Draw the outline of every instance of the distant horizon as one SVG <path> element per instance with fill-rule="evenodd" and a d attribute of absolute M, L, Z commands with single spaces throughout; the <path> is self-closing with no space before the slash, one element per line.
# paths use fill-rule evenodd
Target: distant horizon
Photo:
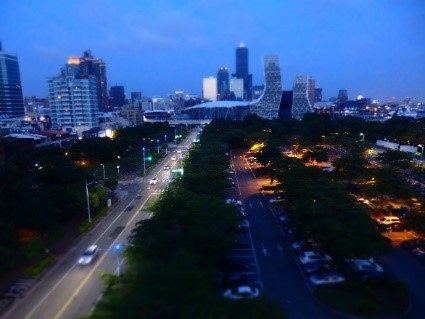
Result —
<path fill-rule="evenodd" d="M 321 0 L 303 2 L 271 0 L 266 2 L 255 0 L 249 2 L 238 0 L 228 3 L 223 0 L 210 1 L 202 0 L 173 1 L 169 0 L 145 0 L 143 5 L 126 0 L 120 2 L 95 0 L 65 0 L 59 3 L 53 0 L 46 0 L 37 4 L 26 1 L 0 3 L 0 31 L 3 51 L 18 56 L 24 97 L 47 97 L 47 79 L 58 75 L 70 56 L 81 56 L 85 50 L 91 50 L 93 57 L 105 60 L 108 86 L 123 85 L 128 98 L 131 92 L 139 92 L 148 97 L 165 97 L 177 91 L 202 96 L 202 78 L 216 75 L 219 68 L 226 65 L 230 74 L 235 72 L 235 50 L 242 41 L 249 50 L 249 72 L 253 74 L 253 85 L 264 84 L 262 61 L 263 55 L 274 54 L 279 57 L 283 90 L 291 90 L 296 75 L 308 75 L 313 77 L 317 87 L 323 88 L 323 100 L 338 96 L 338 89 L 347 89 L 350 101 L 360 95 L 381 102 L 402 101 L 409 96 L 415 102 L 425 102 L 425 1 L 419 0 L 390 1 L 384 0 L 343 1 Z"/>

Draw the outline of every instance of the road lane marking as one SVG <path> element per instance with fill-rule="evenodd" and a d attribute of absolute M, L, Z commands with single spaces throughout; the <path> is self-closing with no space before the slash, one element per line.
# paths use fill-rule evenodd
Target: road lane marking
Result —
<path fill-rule="evenodd" d="M 247 202 L 249 203 L 249 207 L 252 208 L 253 206 L 251 202 Z"/>
<path fill-rule="evenodd" d="M 261 200 L 259 203 L 261 207 L 265 207 L 264 206 L 262 202 Z"/>

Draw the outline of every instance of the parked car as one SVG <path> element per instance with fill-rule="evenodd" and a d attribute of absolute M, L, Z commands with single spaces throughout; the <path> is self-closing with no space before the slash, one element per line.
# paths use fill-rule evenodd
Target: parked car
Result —
<path fill-rule="evenodd" d="M 79 259 L 78 262 L 78 264 L 84 266 L 89 264 L 93 262 L 97 257 L 99 249 L 97 245 L 91 245 L 84 251 L 82 255 Z"/>
<path fill-rule="evenodd" d="M 151 178 L 149 184 L 152 185 L 156 185 L 158 181 L 156 177 L 152 177 L 154 178 Z"/>
<path fill-rule="evenodd" d="M 425 238 L 415 238 L 413 239 L 405 240 L 400 243 L 400 248 L 405 249 L 413 249 L 419 247 L 425 247 Z"/>
<path fill-rule="evenodd" d="M 368 258 L 370 259 L 349 259 L 345 260 L 349 263 L 351 269 L 353 272 L 355 276 L 359 276 L 363 279 L 372 278 L 377 278 L 384 277 L 385 275 L 384 271 L 382 267 L 382 266 L 375 262 L 376 261 L 372 258 Z"/>
<path fill-rule="evenodd" d="M 311 275 L 309 278 L 310 283 L 314 286 L 325 285 L 330 285 L 337 284 L 341 283 L 345 281 L 345 277 L 341 275 L 337 274 L 314 274 L 316 275 Z"/>
<path fill-rule="evenodd" d="M 386 225 L 390 225 L 398 223 L 400 223 L 400 218 L 396 216 L 387 216 L 380 218 L 377 220 L 379 224 Z"/>
<path fill-rule="evenodd" d="M 258 288 L 253 286 L 249 286 L 248 285 L 244 286 L 240 286 L 226 290 L 223 294 L 224 297 L 227 298 L 235 300 L 245 299 L 249 299 L 258 297 L 260 293 Z"/>
<path fill-rule="evenodd" d="M 337 265 L 331 262 L 326 262 L 317 261 L 308 263 L 302 265 L 304 270 L 307 274 L 324 273 L 329 273 L 337 271 L 338 269 Z"/>
<path fill-rule="evenodd" d="M 300 254 L 299 259 L 302 264 L 305 264 L 310 262 L 321 261 L 331 261 L 332 259 L 329 255 L 320 253 L 316 251 L 305 251 Z"/>
<path fill-rule="evenodd" d="M 416 247 L 418 248 L 414 248 L 412 251 L 413 254 L 418 257 L 425 257 L 425 247 Z"/>

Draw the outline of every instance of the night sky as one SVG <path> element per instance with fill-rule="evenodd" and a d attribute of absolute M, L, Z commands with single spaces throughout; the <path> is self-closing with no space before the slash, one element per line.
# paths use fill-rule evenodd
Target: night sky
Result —
<path fill-rule="evenodd" d="M 123 85 L 128 97 L 131 91 L 141 91 L 144 96 L 163 96 L 179 90 L 192 94 L 201 94 L 203 77 L 216 76 L 219 67 L 228 66 L 230 73 L 235 72 L 235 49 L 242 40 L 249 49 L 249 65 L 254 84 L 263 84 L 262 55 L 277 54 L 280 59 L 283 89 L 291 89 L 295 75 L 311 75 L 316 81 L 316 86 L 322 87 L 324 99 L 336 96 L 339 89 L 347 89 L 350 100 L 360 95 L 381 101 L 400 100 L 409 95 L 414 101 L 425 101 L 425 0 L 220 0 L 84 0 L 21 0 L 17 1 L 3 0 L 0 4 L 0 37 L 4 51 L 18 55 L 24 96 L 46 97 L 47 93 L 47 77 L 56 76 L 71 55 L 81 56 L 84 50 L 90 49 L 95 57 L 102 58 L 107 64 L 108 85 Z"/>

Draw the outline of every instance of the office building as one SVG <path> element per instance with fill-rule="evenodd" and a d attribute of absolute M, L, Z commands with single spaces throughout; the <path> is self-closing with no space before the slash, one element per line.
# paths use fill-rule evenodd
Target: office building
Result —
<path fill-rule="evenodd" d="M 95 77 L 97 82 L 96 84 L 97 90 L 98 106 L 100 111 L 106 112 L 111 110 L 109 106 L 108 99 L 107 85 L 106 68 L 106 64 L 102 59 L 94 58 L 89 50 L 83 52 L 83 56 L 79 60 L 79 64 L 80 74 L 83 76 L 88 76 L 90 75 Z"/>
<path fill-rule="evenodd" d="M 239 79 L 243 79 L 244 90 L 244 94 L 243 99 L 248 101 L 252 100 L 252 74 L 249 74 L 249 52 L 247 47 L 242 42 L 237 49 L 236 47 L 236 73 L 232 74 L 232 76 Z"/>
<path fill-rule="evenodd" d="M 0 41 L 0 115 L 5 115 L 11 117 L 22 117 L 25 115 L 21 82 L 20 75 L 19 65 L 17 56 L 7 53 L 2 50 L 2 46 Z"/>
<path fill-rule="evenodd" d="M 313 112 L 314 98 L 314 93 L 315 83 L 313 78 L 309 76 L 296 76 L 293 87 L 292 117 L 293 118 L 299 120 L 303 118 L 304 114 Z"/>
<path fill-rule="evenodd" d="M 314 102 L 322 102 L 322 88 L 315 88 L 314 91 Z"/>
<path fill-rule="evenodd" d="M 258 101 L 251 103 L 250 108 L 250 113 L 256 114 L 262 118 L 271 119 L 276 119 L 278 116 L 282 92 L 282 85 L 280 68 L 278 56 L 274 55 L 266 55 L 263 59 L 264 74 L 265 80 L 265 88 L 263 93 L 260 97 Z"/>
<path fill-rule="evenodd" d="M 337 99 L 339 103 L 344 103 L 348 101 L 348 93 L 346 89 L 340 89 L 338 93 L 338 95 Z"/>
<path fill-rule="evenodd" d="M 76 132 L 81 137 L 83 132 L 99 125 L 99 113 L 97 95 L 97 82 L 95 77 L 91 75 L 84 76 L 80 74 L 79 65 L 74 63 L 68 63 L 61 70 L 60 75 L 48 79 L 48 96 L 50 108 L 50 114 L 52 123 L 52 127 L 72 132 Z"/>
<path fill-rule="evenodd" d="M 110 103 L 110 107 L 113 109 L 118 109 L 125 105 L 126 105 L 126 100 L 125 96 L 124 87 L 122 86 L 112 86 L 109 91 Z"/>
<path fill-rule="evenodd" d="M 203 79 L 203 99 L 211 101 L 216 101 L 217 99 L 217 80 L 216 78 L 211 76 L 212 77 L 204 78 Z"/>
<path fill-rule="evenodd" d="M 220 67 L 217 74 L 217 90 L 218 98 L 219 100 L 223 100 L 228 98 L 230 88 L 229 83 L 229 76 L 228 69 L 225 67 Z"/>
<path fill-rule="evenodd" d="M 232 77 L 230 80 L 230 84 L 229 88 L 235 100 L 243 100 L 244 96 L 244 80 L 239 78 Z"/>

